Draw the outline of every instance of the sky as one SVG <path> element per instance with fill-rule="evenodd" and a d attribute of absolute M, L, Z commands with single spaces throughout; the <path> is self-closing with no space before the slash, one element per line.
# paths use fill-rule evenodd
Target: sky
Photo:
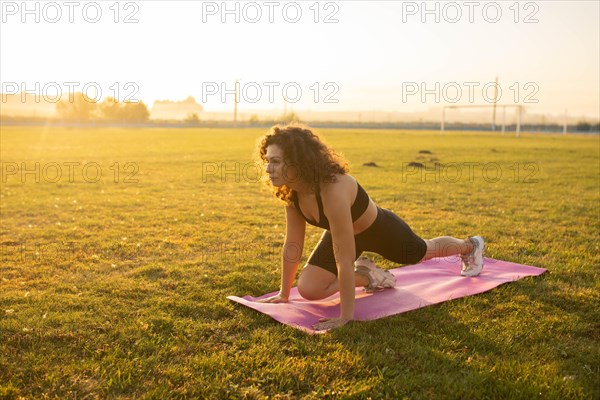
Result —
<path fill-rule="evenodd" d="M 283 108 L 285 100 L 289 110 L 334 111 L 422 111 L 444 105 L 488 105 L 494 103 L 495 80 L 498 76 L 498 104 L 522 104 L 535 113 L 579 115 L 599 119 L 600 99 L 600 1 L 476 1 L 472 2 L 350 1 L 227 1 L 121 1 L 27 2 L 2 0 L 0 4 L 0 92 L 9 93 L 22 88 L 53 98 L 86 88 L 88 95 L 143 101 L 150 106 L 156 100 L 182 100 L 192 95 L 208 111 L 223 111 L 233 109 L 235 80 L 239 81 L 238 110 Z"/>

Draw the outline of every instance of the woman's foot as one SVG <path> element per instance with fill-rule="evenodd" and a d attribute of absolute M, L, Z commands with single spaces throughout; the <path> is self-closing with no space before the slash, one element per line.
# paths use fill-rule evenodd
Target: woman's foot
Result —
<path fill-rule="evenodd" d="M 461 275 L 464 276 L 473 277 L 479 275 L 484 265 L 483 255 L 484 247 L 484 241 L 482 237 L 478 236 L 469 237 L 469 239 L 473 245 L 473 250 L 469 253 L 461 256 L 462 262 Z"/>
<path fill-rule="evenodd" d="M 394 275 L 388 271 L 382 269 L 366 256 L 360 256 L 355 262 L 355 273 L 368 277 L 369 283 L 365 288 L 365 291 L 369 292 L 380 291 L 386 288 L 393 288 L 396 283 L 396 279 Z"/>

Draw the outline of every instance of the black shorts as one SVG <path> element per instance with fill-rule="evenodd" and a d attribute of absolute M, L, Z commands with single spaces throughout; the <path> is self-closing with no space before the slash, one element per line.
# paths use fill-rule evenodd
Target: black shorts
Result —
<path fill-rule="evenodd" d="M 390 210 L 377 207 L 377 218 L 370 227 L 355 236 L 355 260 L 365 251 L 374 252 L 393 262 L 401 264 L 416 264 L 425 256 L 427 248 L 425 241 L 414 233 L 408 225 L 399 217 Z M 309 258 L 308 263 L 325 269 L 337 275 L 338 271 L 333 249 L 332 235 L 330 231 L 326 229 Z"/>

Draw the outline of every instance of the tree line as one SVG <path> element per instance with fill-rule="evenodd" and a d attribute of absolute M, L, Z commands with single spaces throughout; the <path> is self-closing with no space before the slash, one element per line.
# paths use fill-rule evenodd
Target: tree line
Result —
<path fill-rule="evenodd" d="M 147 106 L 141 101 L 136 102 L 128 101 L 120 102 L 112 97 L 106 97 L 101 103 L 80 92 L 75 92 L 72 98 L 59 101 L 56 105 L 56 110 L 59 117 L 65 121 L 74 121 L 78 122 L 93 121 L 133 123 L 143 123 L 149 120 L 150 113 Z"/>

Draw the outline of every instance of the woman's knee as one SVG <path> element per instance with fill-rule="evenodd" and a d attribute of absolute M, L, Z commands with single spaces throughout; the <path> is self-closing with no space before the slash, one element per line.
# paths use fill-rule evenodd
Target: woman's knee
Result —
<path fill-rule="evenodd" d="M 318 290 L 318 289 L 312 286 L 306 285 L 300 285 L 299 283 L 298 287 L 298 291 L 301 297 L 302 297 L 307 300 L 318 300 L 322 299 L 326 297 L 323 292 L 322 290 Z"/>
<path fill-rule="evenodd" d="M 420 238 L 418 238 L 412 245 L 407 253 L 408 255 L 406 262 L 408 264 L 416 264 L 427 260 L 431 258 L 435 255 L 433 252 L 434 244 L 432 241 Z"/>
<path fill-rule="evenodd" d="M 318 266 L 306 263 L 299 278 L 297 288 L 300 295 L 307 300 L 317 300 L 322 299 L 331 295 L 328 290 L 331 285 L 337 278 L 334 274 Z"/>
<path fill-rule="evenodd" d="M 426 248 L 425 253 L 422 258 L 417 262 L 420 262 L 425 261 L 434 257 L 435 255 L 435 245 L 432 241 L 427 239 L 423 239 L 426 245 Z"/>

